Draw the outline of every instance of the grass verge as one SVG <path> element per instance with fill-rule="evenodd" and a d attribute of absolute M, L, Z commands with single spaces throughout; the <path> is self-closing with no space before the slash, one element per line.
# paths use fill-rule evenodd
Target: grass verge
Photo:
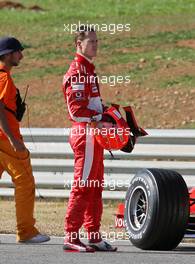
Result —
<path fill-rule="evenodd" d="M 65 213 L 67 206 L 67 200 L 63 201 L 61 200 L 57 200 L 37 199 L 35 205 L 35 212 L 36 224 L 41 232 L 46 233 L 50 235 L 63 236 L 65 231 L 63 229 L 64 225 L 64 219 Z M 0 223 L 0 233 L 15 233 L 15 224 L 16 226 L 15 217 L 15 205 L 13 199 L 4 199 L 0 198 L 0 209 L 3 214 L 1 214 Z M 117 206 L 118 202 L 108 201 L 110 202 L 104 202 L 104 209 L 103 213 L 101 230 L 106 233 L 111 235 L 113 237 L 115 233 L 123 233 L 125 238 L 125 233 L 123 229 L 115 229 L 115 218 L 114 214 L 115 214 L 117 210 Z"/>

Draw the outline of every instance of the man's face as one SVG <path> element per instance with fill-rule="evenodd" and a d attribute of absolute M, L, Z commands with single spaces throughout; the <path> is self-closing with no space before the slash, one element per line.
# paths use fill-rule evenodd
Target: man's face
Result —
<path fill-rule="evenodd" d="M 6 55 L 5 60 L 6 64 L 12 67 L 13 66 L 18 66 L 20 62 L 20 61 L 23 57 L 22 51 L 16 51 L 11 53 Z"/>
<path fill-rule="evenodd" d="M 91 31 L 84 33 L 86 34 L 85 39 L 81 41 L 79 40 L 78 39 L 77 46 L 77 47 L 82 54 L 88 58 L 91 59 L 94 57 L 96 57 L 97 51 L 97 42 L 98 44 L 97 36 L 95 32 L 89 32 Z"/>

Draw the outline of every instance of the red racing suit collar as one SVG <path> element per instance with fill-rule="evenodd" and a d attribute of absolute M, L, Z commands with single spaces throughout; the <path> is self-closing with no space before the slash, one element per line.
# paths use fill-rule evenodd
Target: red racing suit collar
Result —
<path fill-rule="evenodd" d="M 75 57 L 75 61 L 77 61 L 83 65 L 87 67 L 86 68 L 93 72 L 94 72 L 95 68 L 94 64 L 91 62 L 90 61 L 90 60 L 83 55 L 77 52 Z"/>

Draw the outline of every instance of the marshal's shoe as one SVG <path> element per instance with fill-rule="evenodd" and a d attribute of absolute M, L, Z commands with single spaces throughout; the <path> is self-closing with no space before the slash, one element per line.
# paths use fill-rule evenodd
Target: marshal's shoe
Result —
<path fill-rule="evenodd" d="M 50 240 L 50 237 L 46 235 L 41 234 L 37 234 L 37 235 L 31 238 L 32 239 L 24 240 L 20 240 L 17 242 L 21 243 L 32 244 L 37 243 L 41 243 L 46 242 Z"/>

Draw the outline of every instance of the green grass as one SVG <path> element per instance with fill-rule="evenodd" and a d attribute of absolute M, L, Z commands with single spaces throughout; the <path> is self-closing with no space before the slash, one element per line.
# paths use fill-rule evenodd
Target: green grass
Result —
<path fill-rule="evenodd" d="M 63 236 L 64 234 L 64 230 L 63 226 L 64 222 L 64 216 L 66 211 L 67 205 L 67 201 L 56 199 L 57 200 L 47 199 L 37 199 L 35 203 L 35 211 L 36 225 L 41 232 L 46 233 L 50 235 L 54 235 Z M 0 228 L 1 226 L 0 233 L 15 233 L 15 227 L 16 223 L 15 216 L 15 211 L 14 202 L 12 198 L 0 198 L 1 208 L 4 213 L 0 219 Z M 114 229 L 115 222 L 115 218 L 114 214 L 116 213 L 119 201 L 104 201 L 104 208 L 102 220 L 102 225 L 101 230 L 105 232 L 112 232 L 110 231 L 120 232 L 120 229 Z"/>
<path fill-rule="evenodd" d="M 101 0 L 96 2 L 86 1 L 80 1 L 76 13 L 75 8 L 78 4 L 77 0 L 67 1 L 65 5 L 63 0 L 50 0 L 40 1 L 20 0 L 27 7 L 37 4 L 46 10 L 43 12 L 35 12 L 27 10 L 0 10 L 1 34 L 2 35 L 10 34 L 22 39 L 27 49 L 25 54 L 28 59 L 44 60 L 45 62 L 60 59 L 64 56 L 69 59 L 72 57 L 73 49 L 72 45 L 73 37 L 69 32 L 64 32 L 64 24 L 79 23 L 94 23 L 103 24 L 116 23 L 131 24 L 131 30 L 130 34 L 124 34 L 121 40 L 121 31 L 114 35 L 103 33 L 99 34 L 101 39 L 100 48 L 103 55 L 109 55 L 113 56 L 103 64 L 124 64 L 130 61 L 134 62 L 144 55 L 151 57 L 160 52 L 156 48 L 169 43 L 173 44 L 180 40 L 195 38 L 195 30 L 182 30 L 174 32 L 145 32 L 139 37 L 139 31 L 147 25 L 151 25 L 155 22 L 155 27 L 160 27 L 167 24 L 174 23 L 175 18 L 179 24 L 178 16 L 186 15 L 190 16 L 195 10 L 195 2 L 191 0 L 170 1 L 166 0 L 162 1 L 151 0 L 137 1 L 133 0 L 119 1 L 109 0 L 105 1 Z M 193 52 L 188 49 L 179 49 L 175 48 L 171 51 L 160 50 L 164 57 L 169 56 L 184 59 L 194 58 Z M 135 47 L 150 47 L 151 51 L 135 54 L 130 52 L 123 54 L 116 50 L 122 48 L 132 48 Z M 29 74 L 30 79 L 35 74 Z M 172 16 L 167 20 L 166 16 Z M 40 75 L 45 72 L 41 71 Z M 183 23 L 187 23 L 186 19 Z"/>
<path fill-rule="evenodd" d="M 161 87 L 163 88 L 167 88 L 177 85 L 188 87 L 188 88 L 195 87 L 195 75 L 191 76 L 192 75 L 183 75 L 185 76 L 180 76 L 172 80 L 166 80 L 161 83 Z"/>
<path fill-rule="evenodd" d="M 195 5 L 194 1 L 187 0 L 177 1 L 167 1 L 146 0 L 137 2 L 136 0 L 117 1 L 112 0 L 92 2 L 89 0 L 85 1 L 83 0 L 79 2 L 79 6 L 75 13 L 75 8 L 78 4 L 78 1 L 66 1 L 66 5 L 63 0 L 52 0 L 38 1 L 22 0 L 24 1 L 19 1 L 26 6 L 29 6 L 36 3 L 47 10 L 44 12 L 36 12 L 25 10 L 1 10 L 1 16 L 0 20 L 3 27 L 1 30 L 2 34 L 16 34 L 25 39 L 30 40 L 39 45 L 50 43 L 52 40 L 59 43 L 65 37 L 70 40 L 71 36 L 64 33 L 64 24 L 78 23 L 80 21 L 83 23 L 108 23 L 130 23 L 133 33 L 143 26 L 154 23 L 154 17 L 159 16 L 160 15 L 159 19 L 155 20 L 155 26 L 173 23 L 174 19 L 178 20 L 178 16 L 187 14 L 189 16 L 195 12 Z M 166 41 L 167 36 L 159 35 L 159 39 Z M 170 20 L 163 19 L 163 16 L 172 16 Z M 156 36 L 150 38 L 152 42 Z M 143 38 L 141 42 L 145 45 Z M 133 42 L 137 42 L 134 38 Z"/>
<path fill-rule="evenodd" d="M 195 129 L 195 122 L 188 124 L 184 126 L 184 128 L 193 129 Z"/>
<path fill-rule="evenodd" d="M 61 13 L 63 13 L 69 16 L 74 12 L 75 14 L 75 6 L 79 7 L 76 12 L 75 17 L 81 14 L 85 15 L 88 11 L 90 16 L 96 17 L 95 11 L 102 17 L 107 14 L 111 15 L 110 10 L 112 10 L 112 15 L 117 16 L 122 14 L 125 15 L 133 15 L 135 16 L 148 14 L 150 15 L 184 13 L 188 12 L 189 13 L 193 13 L 195 10 L 195 2 L 192 0 L 160 0 L 162 1 L 150 0 L 139 1 L 133 0 L 123 0 L 122 5 L 120 1 L 108 0 L 104 1 L 102 0 L 95 2 L 91 2 L 90 0 L 80 1 L 78 6 L 78 0 L 66 0 L 66 5 L 63 0 L 59 0 L 55 1 L 51 0 L 44 1 L 40 0 L 21 0 L 20 2 L 24 4 L 25 6 L 29 6 L 33 4 L 37 4 L 46 9 L 50 8 L 50 10 L 57 10 Z"/>
<path fill-rule="evenodd" d="M 46 77 L 50 75 L 61 76 L 62 76 L 67 68 L 67 65 L 66 67 L 60 66 L 56 67 L 50 66 L 43 66 L 45 67 L 38 68 L 34 68 L 30 70 L 17 73 L 13 74 L 13 77 L 16 82 L 21 81 L 23 81 L 29 79 L 34 79 Z"/>
<path fill-rule="evenodd" d="M 113 50 L 118 48 L 122 48 L 143 47 L 153 47 L 160 46 L 164 44 L 172 44 L 176 43 L 180 40 L 193 39 L 195 38 L 195 29 L 190 29 L 192 30 L 180 30 L 172 32 L 168 31 L 169 32 L 158 32 L 151 34 L 147 34 L 149 35 L 145 36 L 127 37 L 121 41 L 121 38 L 115 38 L 115 41 L 110 43 L 110 45 L 112 45 Z M 108 43 L 104 43 L 101 47 L 106 50 L 108 50 L 110 46 L 109 45 Z"/>

